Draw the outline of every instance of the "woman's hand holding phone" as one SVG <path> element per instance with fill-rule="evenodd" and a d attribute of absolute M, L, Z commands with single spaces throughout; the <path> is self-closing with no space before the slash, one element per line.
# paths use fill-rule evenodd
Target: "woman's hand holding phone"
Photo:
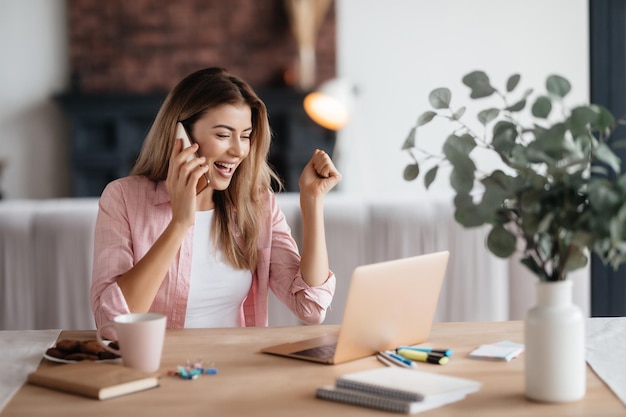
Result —
<path fill-rule="evenodd" d="M 186 147 L 184 143 L 185 139 L 177 134 L 174 139 L 174 144 L 170 158 L 166 181 L 166 185 L 170 198 L 173 215 L 173 222 L 187 227 L 193 225 L 195 220 L 196 204 L 196 195 L 202 190 L 207 187 L 206 173 L 208 168 L 204 157 L 198 157 L 196 153 L 198 145 L 193 143 Z"/>

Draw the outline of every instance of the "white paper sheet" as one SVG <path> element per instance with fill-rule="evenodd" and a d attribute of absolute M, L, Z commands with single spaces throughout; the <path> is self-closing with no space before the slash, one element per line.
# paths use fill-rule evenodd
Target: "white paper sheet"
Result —
<path fill-rule="evenodd" d="M 622 355 L 623 350 L 626 345 L 626 317 L 615 317 L 608 318 L 596 317 L 594 318 L 588 318 L 586 322 L 586 359 L 588 364 L 626 406 L 626 356 Z"/>
<path fill-rule="evenodd" d="M 47 348 L 51 346 L 57 339 L 61 331 L 57 329 L 51 330 L 0 331 L 0 368 L 3 372 L 0 372 L 0 412 L 18 390 L 25 383 L 28 373 L 35 371 L 40 363 Z"/>

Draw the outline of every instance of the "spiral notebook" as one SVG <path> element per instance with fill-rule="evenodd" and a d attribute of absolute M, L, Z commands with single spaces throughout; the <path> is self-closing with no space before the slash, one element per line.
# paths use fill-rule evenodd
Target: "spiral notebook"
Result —
<path fill-rule="evenodd" d="M 335 385 L 340 388 L 356 390 L 411 401 L 435 400 L 459 393 L 464 395 L 478 391 L 482 385 L 479 381 L 447 375 L 398 367 L 385 367 L 345 374 L 337 378 Z"/>
<path fill-rule="evenodd" d="M 337 378 L 334 386 L 330 385 L 321 386 L 316 391 L 316 396 L 321 399 L 402 413 L 411 414 L 427 410 L 464 399 L 467 395 L 478 391 L 482 386 L 481 382 L 469 379 L 440 374 L 395 367 L 385 367 L 345 374 Z"/>
<path fill-rule="evenodd" d="M 338 333 L 330 333 L 319 337 L 285 343 L 264 348 L 261 352 L 329 364 L 337 364 L 361 358 L 402 345 L 414 345 L 424 342 L 429 337 L 447 265 L 449 255 L 448 251 L 434 253 L 359 266 L 353 272 L 341 326 Z"/>
<path fill-rule="evenodd" d="M 317 388 L 316 397 L 320 399 L 375 409 L 398 413 L 413 414 L 442 406 L 454 402 L 459 401 L 465 398 L 465 394 L 455 394 L 440 400 L 418 401 L 411 401 L 371 394 L 330 385 Z"/>

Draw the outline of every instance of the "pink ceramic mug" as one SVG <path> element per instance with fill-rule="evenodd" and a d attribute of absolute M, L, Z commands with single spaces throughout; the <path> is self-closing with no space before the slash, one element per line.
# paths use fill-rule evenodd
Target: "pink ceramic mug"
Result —
<path fill-rule="evenodd" d="M 96 336 L 99 343 L 108 351 L 120 355 L 124 366 L 139 369 L 148 372 L 156 372 L 160 366 L 166 326 L 166 315 L 151 313 L 132 313 L 116 316 L 113 321 L 105 324 L 97 329 Z M 109 327 L 113 327 L 118 337 L 119 350 L 109 347 L 102 337 L 103 330 Z"/>

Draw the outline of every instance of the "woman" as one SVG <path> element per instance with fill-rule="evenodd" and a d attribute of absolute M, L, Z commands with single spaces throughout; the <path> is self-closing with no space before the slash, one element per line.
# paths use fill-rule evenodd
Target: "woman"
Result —
<path fill-rule="evenodd" d="M 323 197 L 342 179 L 326 152 L 316 150 L 299 178 L 303 234 L 301 257 L 270 186 L 272 180 L 279 180 L 267 163 L 271 134 L 265 106 L 247 83 L 220 68 L 207 68 L 188 75 L 170 92 L 157 115 L 130 176 L 110 182 L 101 195 L 95 233 L 93 278 L 90 299 L 97 327 L 122 314 L 132 312 L 159 312 L 168 316 L 168 328 L 198 327 L 267 326 L 268 288 L 303 322 L 314 324 L 322 323 L 335 291 L 335 277 L 329 269 L 323 218 Z M 175 134 L 179 120 L 190 137 L 192 145 L 184 149 L 182 138 Z"/>

